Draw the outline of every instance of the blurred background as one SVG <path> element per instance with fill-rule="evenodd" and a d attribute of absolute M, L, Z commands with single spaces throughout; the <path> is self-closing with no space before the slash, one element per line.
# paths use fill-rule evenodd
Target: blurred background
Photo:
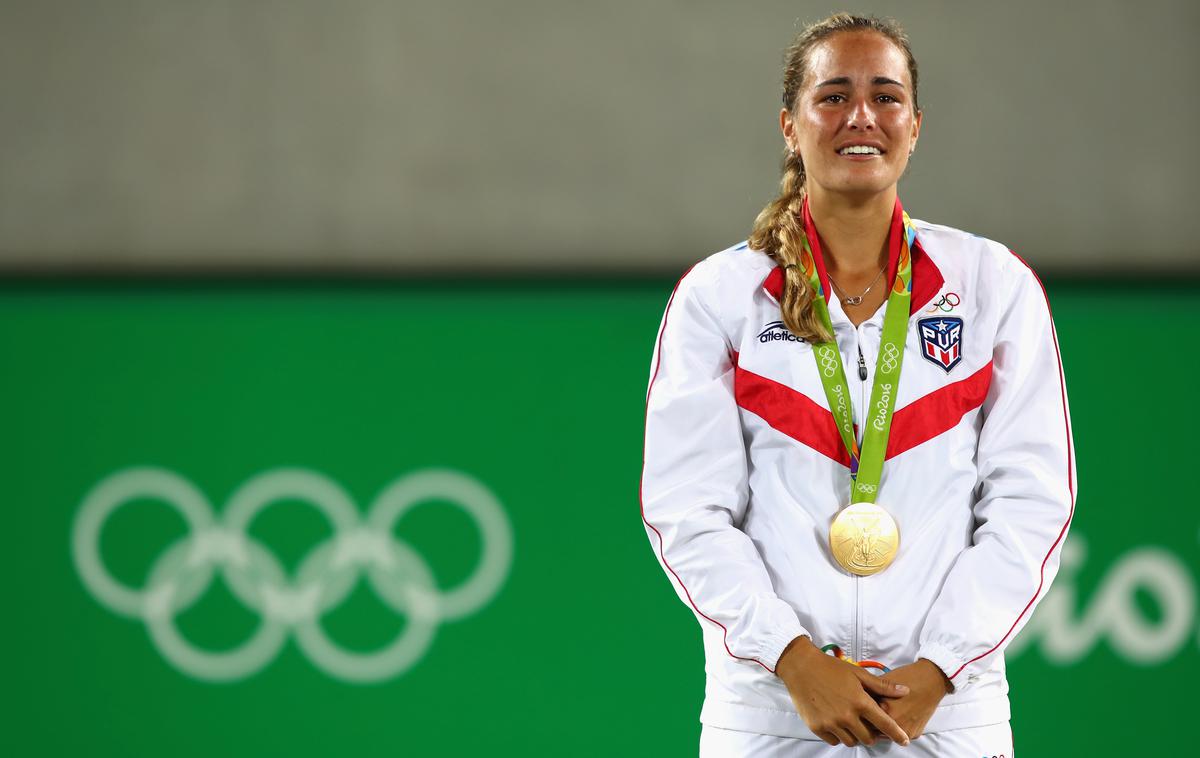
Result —
<path fill-rule="evenodd" d="M 695 755 L 704 682 L 700 629 L 655 561 L 638 513 L 644 400 L 655 333 L 675 279 L 695 261 L 746 238 L 757 211 L 775 195 L 782 147 L 778 124 L 782 51 L 800 26 L 838 9 L 894 16 L 906 27 L 921 68 L 922 138 L 899 190 L 910 215 L 1005 242 L 1034 266 L 1050 291 L 1069 388 L 1081 492 L 1059 579 L 1008 653 L 1015 737 L 1022 755 L 1117 754 L 1133 739 L 1144 754 L 1173 751 L 1183 716 L 1200 650 L 1197 498 L 1168 485 L 1196 454 L 1195 336 L 1200 327 L 1200 254 L 1192 232 L 1200 4 L 1179 0 L 963 4 L 934 0 L 830 6 L 809 2 L 424 2 L 0 0 L 0 399 L 7 523 L 3 561 L 10 703 L 4 740 L 11 755 Z"/>

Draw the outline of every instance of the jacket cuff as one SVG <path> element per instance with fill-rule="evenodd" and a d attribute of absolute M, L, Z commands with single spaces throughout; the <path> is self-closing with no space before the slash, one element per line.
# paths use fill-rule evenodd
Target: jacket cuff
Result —
<path fill-rule="evenodd" d="M 762 662 L 769 667 L 773 674 L 777 669 L 779 660 L 784 650 L 796 637 L 804 635 L 811 637 L 810 633 L 801 625 L 798 619 L 793 618 L 785 622 L 783 626 L 771 632 L 763 639 L 760 653 Z"/>
<path fill-rule="evenodd" d="M 926 658 L 938 666 L 950 681 L 953 687 L 953 692 L 957 693 L 964 689 L 968 683 L 967 678 L 959 674 L 956 678 L 954 674 L 962 668 L 962 663 L 958 655 L 945 646 L 938 643 L 927 643 L 918 650 L 917 659 Z"/>

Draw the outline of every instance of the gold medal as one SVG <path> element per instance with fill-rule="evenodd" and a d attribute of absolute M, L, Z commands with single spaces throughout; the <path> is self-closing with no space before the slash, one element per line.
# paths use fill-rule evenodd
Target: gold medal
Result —
<path fill-rule="evenodd" d="M 872 575 L 886 568 L 894 559 L 899 547 L 899 532 L 897 523 L 886 510 L 872 503 L 859 502 L 851 504 L 839 512 L 831 524 L 829 536 L 830 548 L 835 559 L 845 570 L 860 576 Z"/>

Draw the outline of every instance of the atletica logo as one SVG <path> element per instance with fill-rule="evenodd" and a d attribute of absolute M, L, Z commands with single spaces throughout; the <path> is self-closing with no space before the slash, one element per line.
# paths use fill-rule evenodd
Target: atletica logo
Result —
<path fill-rule="evenodd" d="M 881 396 L 876 405 L 879 415 L 872 423 L 873 427 L 878 431 L 883 431 L 885 425 L 887 421 L 887 412 L 893 385 L 889 383 L 884 383 L 879 385 L 881 390 Z"/>
<path fill-rule="evenodd" d="M 177 669 L 200 680 L 233 682 L 259 672 L 274 659 L 292 632 L 301 651 L 324 673 L 347 682 L 377 682 L 397 677 L 417 663 L 426 652 L 440 623 L 465 618 L 493 599 L 508 574 L 513 552 L 510 521 L 498 500 L 485 486 L 466 474 L 448 469 L 427 469 L 391 481 L 363 516 L 343 488 L 320 473 L 298 468 L 269 469 L 241 485 L 218 517 L 201 490 L 172 471 L 142 466 L 118 471 L 96 484 L 84 498 L 72 530 L 72 557 L 82 582 L 98 602 L 117 614 L 143 621 L 158 652 Z M 479 527 L 483 551 L 474 573 L 458 587 L 439 592 L 430 569 L 420 554 L 392 536 L 393 525 L 413 506 L 430 499 L 456 503 Z M 112 576 L 100 555 L 99 540 L 104 524 L 121 506 L 140 498 L 160 499 L 179 512 L 188 526 L 188 535 L 162 549 L 142 589 L 127 587 Z M 203 597 L 219 570 L 236 599 L 263 618 L 255 634 L 240 647 L 223 653 L 198 649 L 181 634 L 174 620 Z M 397 638 L 378 651 L 363 653 L 343 650 L 323 632 L 320 617 L 345 601 L 363 575 L 381 601 L 407 622 Z M 305 501 L 324 515 L 334 530 L 330 539 L 314 547 L 300 562 L 292 579 L 272 550 L 247 534 L 250 524 L 265 507 L 281 499 Z"/>
<path fill-rule="evenodd" d="M 797 337 L 788 330 L 783 321 L 773 321 L 766 325 L 763 331 L 758 334 L 758 340 L 763 344 L 776 341 L 805 342 L 805 340 Z"/>

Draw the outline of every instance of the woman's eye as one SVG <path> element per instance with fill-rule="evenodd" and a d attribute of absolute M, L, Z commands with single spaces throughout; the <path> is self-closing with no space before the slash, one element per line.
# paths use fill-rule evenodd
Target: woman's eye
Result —
<path fill-rule="evenodd" d="M 845 100 L 844 96 L 837 94 L 832 94 L 825 97 L 823 101 L 830 102 L 840 102 Z M 894 96 L 886 94 L 880 94 L 877 99 L 883 102 L 890 103 L 899 102 Z"/>

